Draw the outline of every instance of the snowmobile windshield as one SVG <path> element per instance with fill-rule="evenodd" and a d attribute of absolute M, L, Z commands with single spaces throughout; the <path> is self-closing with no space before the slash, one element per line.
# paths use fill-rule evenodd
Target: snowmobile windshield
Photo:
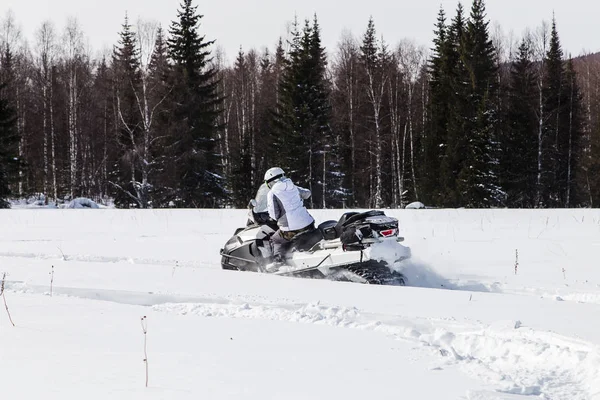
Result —
<path fill-rule="evenodd" d="M 267 199 L 267 195 L 270 189 L 269 189 L 265 183 L 263 183 L 258 190 L 255 199 L 257 203 L 253 210 L 256 213 L 261 213 L 268 212 Z"/>

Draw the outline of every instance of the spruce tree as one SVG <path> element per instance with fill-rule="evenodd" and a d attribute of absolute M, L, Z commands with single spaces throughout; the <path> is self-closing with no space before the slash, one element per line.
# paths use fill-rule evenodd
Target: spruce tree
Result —
<path fill-rule="evenodd" d="M 169 76 L 171 66 L 169 62 L 167 44 L 163 29 L 158 26 L 155 42 L 148 69 L 149 73 L 148 81 L 152 92 L 153 100 L 154 104 L 165 100 L 171 90 L 169 83 Z M 159 114 L 164 114 L 164 112 L 160 112 Z"/>
<path fill-rule="evenodd" d="M 562 49 L 556 26 L 556 22 L 553 18 L 549 47 L 544 64 L 545 68 L 544 72 L 543 103 L 545 122 L 542 137 L 541 185 L 540 192 L 539 207 L 559 207 L 564 204 L 561 198 L 560 170 L 561 166 L 561 143 L 565 127 L 564 111 L 567 100 L 563 82 L 565 74 Z"/>
<path fill-rule="evenodd" d="M 343 186 L 344 174 L 341 169 L 340 148 L 339 137 L 331 128 L 332 114 L 332 108 L 330 102 L 331 88 L 326 78 L 327 60 L 326 49 L 322 46 L 320 25 L 315 14 L 310 37 L 309 47 L 311 78 L 313 87 L 310 93 L 310 101 L 315 116 L 316 135 L 315 144 L 317 149 L 316 153 L 322 157 L 322 161 L 317 158 L 315 165 L 316 170 L 321 172 L 320 177 L 315 178 L 321 182 L 320 195 L 321 201 L 315 203 L 325 208 L 340 207 L 346 199 L 347 192 Z"/>
<path fill-rule="evenodd" d="M 326 65 L 325 50 L 321 47 L 320 30 L 316 17 L 312 27 L 307 19 L 301 32 L 296 20 L 288 54 L 279 88 L 277 109 L 274 114 L 275 148 L 278 156 L 275 160 L 298 184 L 307 186 L 313 193 L 310 200 L 311 206 L 327 204 L 328 195 L 334 202 L 340 194 L 337 171 L 339 167 L 335 138 L 331 132 L 331 115 L 329 101 L 329 91 L 325 76 Z"/>
<path fill-rule="evenodd" d="M 6 84 L 2 83 L 0 86 L 0 208 L 10 208 L 9 198 L 12 194 L 11 187 L 18 179 L 19 158 L 18 157 L 18 147 L 19 139 L 16 127 L 16 115 L 13 109 L 9 105 L 6 90 Z"/>
<path fill-rule="evenodd" d="M 385 89 L 388 72 L 389 54 L 384 43 L 379 43 L 376 38 L 376 33 L 373 19 L 369 18 L 367 29 L 363 35 L 359 58 L 362 76 L 360 90 L 364 93 L 363 116 L 365 122 L 364 127 L 366 131 L 366 155 L 365 166 L 368 172 L 367 192 L 368 206 L 378 208 L 383 206 L 385 193 L 383 163 L 384 165 L 384 101 Z"/>
<path fill-rule="evenodd" d="M 464 149 L 465 157 L 460 167 L 457 186 L 460 202 L 463 206 L 472 207 L 489 207 L 503 204 L 505 194 L 500 187 L 497 167 L 499 154 L 498 142 L 495 136 L 495 126 L 497 122 L 496 92 L 497 88 L 497 68 L 496 51 L 489 36 L 483 0 L 474 0 L 467 28 L 464 44 L 461 53 L 469 77 L 467 91 L 468 106 L 466 110 L 464 131 L 467 136 Z"/>
<path fill-rule="evenodd" d="M 157 30 L 156 38 L 148 69 L 149 102 L 153 105 L 153 130 L 160 133 L 154 139 L 150 149 L 153 162 L 152 170 L 154 185 L 151 192 L 153 207 L 165 207 L 169 205 L 170 197 L 174 190 L 174 183 L 169 177 L 175 175 L 169 159 L 169 153 L 166 149 L 169 143 L 167 133 L 172 122 L 171 110 L 172 104 L 171 100 L 172 90 L 170 79 L 171 67 L 168 57 L 168 52 L 166 40 L 163 30 L 160 26 Z"/>
<path fill-rule="evenodd" d="M 277 165 L 286 171 L 287 176 L 295 177 L 297 181 L 306 186 L 307 176 L 306 170 L 308 166 L 307 153 L 303 145 L 302 126 L 302 113 L 306 108 L 301 95 L 300 69 L 303 60 L 306 56 L 302 53 L 300 32 L 297 19 L 295 20 L 289 43 L 290 48 L 287 54 L 282 54 L 281 62 L 283 66 L 279 80 L 276 108 L 273 112 L 273 146 L 271 150 L 273 157 L 273 165 Z"/>
<path fill-rule="evenodd" d="M 428 129 L 422 140 L 423 151 L 421 193 L 423 201 L 427 204 L 434 205 L 443 204 L 443 196 L 440 183 L 440 176 L 441 162 L 446 144 L 451 93 L 448 46 L 450 46 L 448 35 L 448 29 L 444 10 L 440 8 L 434 32 L 435 36 L 433 41 L 434 45 L 433 54 L 428 63 L 429 82 Z"/>
<path fill-rule="evenodd" d="M 111 174 L 111 179 L 115 204 L 118 207 L 127 208 L 131 206 L 145 208 L 145 200 L 137 195 L 138 187 L 137 183 L 140 177 L 137 165 L 140 161 L 137 153 L 141 132 L 141 118 L 137 94 L 140 88 L 141 80 L 141 75 L 139 59 L 139 50 L 137 41 L 126 14 L 120 35 L 119 45 L 114 49 L 112 66 L 114 81 L 113 79 L 117 133 L 116 137 L 119 150 L 118 156 Z"/>
<path fill-rule="evenodd" d="M 209 48 L 215 41 L 208 41 L 198 33 L 199 23 L 203 16 L 196 13 L 197 6 L 192 6 L 192 0 L 183 0 L 178 15 L 178 20 L 172 22 L 168 42 L 169 56 L 173 63 L 171 79 L 173 86 L 173 122 L 171 136 L 175 166 L 176 198 L 176 205 L 180 207 L 213 207 L 221 205 L 226 196 L 225 183 L 222 175 L 221 155 L 217 153 L 216 141 L 218 133 L 222 128 L 217 121 L 222 109 L 223 98 L 218 92 L 217 70 L 210 64 L 211 58 Z"/>
<path fill-rule="evenodd" d="M 5 45 L 0 54 L 0 132 L 0 208 L 10 208 L 8 200 L 9 195 L 16 195 L 21 196 L 22 179 L 19 173 L 23 171 L 24 161 L 20 158 L 19 143 L 21 138 L 18 125 L 17 100 L 17 82 L 15 62 L 15 58 L 11 46 Z"/>
<path fill-rule="evenodd" d="M 501 176 L 501 184 L 507 194 L 506 207 L 531 208 L 535 206 L 537 171 L 537 132 L 538 124 L 536 112 L 538 107 L 538 94 L 536 70 L 532 61 L 532 52 L 530 40 L 523 39 L 519 47 L 516 61 L 511 65 L 511 79 L 509 91 L 509 98 L 506 133 L 502 139 Z"/>
<path fill-rule="evenodd" d="M 466 161 L 467 155 L 467 128 L 469 100 L 468 95 L 469 76 L 463 55 L 466 37 L 466 25 L 463 6 L 459 3 L 457 10 L 448 30 L 448 37 L 445 49 L 445 60 L 447 64 L 443 77 L 445 87 L 448 91 L 438 100 L 447 102 L 446 138 L 439 143 L 442 154 L 439 183 L 441 191 L 440 205 L 448 207 L 458 207 L 463 205 L 457 178 Z"/>

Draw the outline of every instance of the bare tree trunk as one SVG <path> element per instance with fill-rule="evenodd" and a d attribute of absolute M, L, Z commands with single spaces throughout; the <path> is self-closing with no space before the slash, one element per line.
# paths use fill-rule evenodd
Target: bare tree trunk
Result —
<path fill-rule="evenodd" d="M 378 208 L 382 207 L 383 201 L 382 161 L 381 120 L 381 108 L 386 80 L 387 79 L 382 77 L 381 82 L 378 88 L 375 87 L 375 79 L 371 70 L 367 70 L 367 73 L 369 81 L 367 89 L 368 96 L 373 110 L 374 123 L 375 127 L 374 138 L 375 143 L 374 144 L 375 149 L 374 153 L 375 161 L 375 183 L 371 190 L 373 207 Z M 371 174 L 372 176 L 373 167 L 372 154 L 371 157 Z"/>
<path fill-rule="evenodd" d="M 570 208 L 571 186 L 572 150 L 573 123 L 573 109 L 574 83 L 574 79 L 575 78 L 571 77 L 570 88 L 570 98 L 569 121 L 569 139 L 568 158 L 567 181 L 567 188 L 566 201 L 565 208 Z"/>
<path fill-rule="evenodd" d="M 539 206 L 541 199 L 541 192 L 542 158 L 542 153 L 543 133 L 544 121 L 543 98 L 543 76 L 541 73 L 538 80 L 539 82 L 539 108 L 538 131 L 538 154 L 537 165 L 538 169 L 537 178 L 536 203 Z"/>
<path fill-rule="evenodd" d="M 43 191 L 45 196 L 49 195 L 48 194 L 48 175 L 49 171 L 48 158 L 48 142 L 49 144 L 47 126 L 48 125 L 47 118 L 47 108 L 48 104 L 47 97 L 47 89 L 46 78 L 45 76 L 42 88 L 43 114 L 42 118 L 43 120 L 42 126 L 43 134 Z"/>
<path fill-rule="evenodd" d="M 402 145 L 402 158 L 400 174 L 403 178 L 405 176 L 406 170 L 406 161 L 405 163 L 406 157 L 405 158 L 406 152 L 406 142 L 407 136 L 408 122 L 406 122 L 404 128 L 403 138 Z M 404 208 L 405 202 L 404 198 L 402 195 L 400 202 L 401 200 L 401 208 Z M 403 187 L 403 192 L 404 190 L 404 180 L 402 177 Z"/>
<path fill-rule="evenodd" d="M 353 60 L 350 60 L 350 71 L 347 78 L 348 95 L 349 103 L 349 131 L 350 135 L 351 167 L 351 187 L 352 195 L 356 200 L 356 151 L 354 121 L 355 112 L 354 109 L 354 64 Z"/>
<path fill-rule="evenodd" d="M 102 177 L 101 196 L 103 197 L 108 194 L 107 181 L 108 183 L 108 105 L 105 100 L 104 106 L 103 121 L 104 119 L 103 130 L 104 135 L 103 140 L 103 149 L 102 172 Z"/>
<path fill-rule="evenodd" d="M 396 163 L 395 167 L 396 173 L 398 197 L 397 204 L 401 209 L 403 206 L 404 185 L 403 168 L 402 169 L 403 162 L 403 155 L 401 151 L 400 145 L 399 132 L 394 139 L 396 158 Z"/>
<path fill-rule="evenodd" d="M 388 82 L 390 118 L 391 138 L 390 142 L 392 146 L 392 180 L 393 184 L 392 191 L 393 196 L 392 198 L 393 204 L 396 208 L 400 204 L 402 193 L 401 188 L 402 184 L 401 182 L 402 178 L 399 174 L 399 170 L 398 166 L 400 162 L 400 154 L 397 148 L 396 142 L 399 135 L 400 114 L 399 103 L 399 83 L 401 79 L 398 73 L 393 86 L 391 78 Z"/>
<path fill-rule="evenodd" d="M 309 145 L 309 174 L 308 178 L 309 184 L 309 189 L 312 193 L 313 192 L 313 188 L 312 184 L 313 180 L 313 158 L 312 139 Z M 314 201 L 313 196 L 310 196 L 310 207 L 314 209 Z"/>
<path fill-rule="evenodd" d="M 375 129 L 376 150 L 375 154 L 376 172 L 375 206 L 377 208 L 381 208 L 383 201 L 382 190 L 383 192 L 382 181 L 382 151 L 381 136 L 380 113 L 380 105 L 374 105 Z"/>
<path fill-rule="evenodd" d="M 255 70 L 253 70 L 251 80 L 250 103 L 250 124 L 251 128 L 250 130 L 251 138 L 250 143 L 251 161 L 251 171 L 257 171 L 256 152 L 256 130 L 257 132 L 256 123 L 256 100 L 258 97 L 257 93 L 258 91 L 258 76 Z M 251 187 L 254 188 L 258 186 L 258 182 L 255 179 L 257 174 L 253 173 L 251 175 Z"/>
<path fill-rule="evenodd" d="M 74 71 L 75 67 L 71 67 L 69 82 L 68 116 L 69 145 L 70 163 L 70 196 L 73 200 L 77 189 L 77 125 L 76 102 L 77 104 L 76 95 L 76 85 L 77 81 L 76 72 Z"/>
<path fill-rule="evenodd" d="M 17 83 L 16 94 L 16 101 L 17 123 L 17 129 L 19 137 L 19 144 L 18 148 L 19 154 L 19 159 L 24 160 L 25 158 L 24 149 L 25 151 L 26 142 L 25 133 L 23 127 L 23 120 L 21 103 L 20 94 L 20 89 Z M 23 172 L 22 168 L 19 168 L 18 194 L 21 196 L 23 195 Z"/>
<path fill-rule="evenodd" d="M 323 182 L 323 187 L 322 204 L 322 208 L 324 209 L 328 208 L 326 206 L 326 198 L 327 188 L 326 181 L 327 173 L 326 175 L 327 170 L 326 163 L 326 150 L 323 150 L 323 178 L 322 176 Z"/>
<path fill-rule="evenodd" d="M 50 105 L 49 94 L 51 92 L 52 78 L 52 66 L 54 58 L 55 36 L 53 25 L 47 21 L 42 23 L 36 33 L 37 67 L 39 71 L 39 83 L 42 93 L 42 124 L 43 146 L 43 193 L 48 196 L 50 188 L 49 176 L 51 167 L 50 165 L 49 152 L 50 141 L 49 134 L 49 109 Z"/>
<path fill-rule="evenodd" d="M 391 153 L 392 161 L 391 159 L 392 173 L 392 205 L 394 208 L 398 207 L 398 197 L 399 189 L 397 183 L 398 179 L 397 178 L 397 161 L 396 140 L 396 136 L 392 133 L 391 142 L 392 149 Z"/>
<path fill-rule="evenodd" d="M 543 132 L 545 119 L 544 110 L 544 100 L 543 95 L 545 58 L 546 56 L 546 49 L 548 41 L 548 26 L 546 22 L 543 22 L 541 27 L 538 30 L 538 35 L 539 47 L 537 50 L 538 56 L 540 60 L 538 78 L 539 101 L 538 130 L 538 161 L 537 165 L 538 169 L 537 173 L 536 192 L 536 206 L 539 207 L 542 197 L 542 179 L 543 167 L 542 163 L 543 157 L 543 145 L 544 137 Z"/>
<path fill-rule="evenodd" d="M 51 151 L 52 167 L 53 189 L 53 193 L 55 201 L 58 201 L 58 193 L 56 167 L 55 134 L 54 118 L 53 95 L 53 91 L 52 84 L 50 84 L 49 115 L 50 113 L 50 133 Z"/>
<path fill-rule="evenodd" d="M 412 111 L 413 103 L 413 82 L 408 82 L 408 112 L 409 134 L 410 146 L 411 168 L 412 180 L 415 199 L 419 200 L 418 199 L 417 181 L 415 169 L 414 145 L 413 124 L 413 115 Z"/>
<path fill-rule="evenodd" d="M 66 63 L 69 75 L 67 84 L 68 94 L 67 104 L 69 142 L 70 182 L 70 195 L 73 199 L 78 189 L 78 182 L 77 178 L 78 170 L 78 120 L 77 109 L 79 105 L 77 86 L 78 82 L 77 69 L 77 64 L 82 52 L 82 33 L 79 28 L 78 23 L 76 19 L 69 19 L 65 32 L 65 37 Z"/>
<path fill-rule="evenodd" d="M 230 131 L 229 127 L 232 110 L 234 106 L 234 102 L 228 94 L 229 90 L 227 86 L 228 79 L 225 79 L 223 72 L 225 69 L 223 60 L 224 56 L 223 51 L 218 47 L 215 56 L 215 66 L 219 72 L 220 88 L 220 92 L 226 95 L 226 98 L 224 103 L 225 107 L 225 112 L 222 113 L 220 122 L 224 128 L 222 134 L 220 129 L 217 134 L 219 142 L 219 150 L 222 156 L 224 171 L 226 176 L 231 176 L 230 145 Z"/>

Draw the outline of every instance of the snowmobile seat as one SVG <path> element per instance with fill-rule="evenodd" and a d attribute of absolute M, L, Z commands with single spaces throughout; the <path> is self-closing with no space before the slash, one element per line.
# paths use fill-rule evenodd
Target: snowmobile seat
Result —
<path fill-rule="evenodd" d="M 312 229 L 314 230 L 307 231 L 297 235 L 294 240 L 293 248 L 298 251 L 306 251 L 312 248 L 316 244 L 323 239 L 323 232 L 319 229 Z"/>
<path fill-rule="evenodd" d="M 333 220 L 329 220 L 322 223 L 318 226 L 318 229 L 322 232 L 324 240 L 333 240 L 337 238 L 338 236 L 337 232 L 335 228 L 338 222 Z"/>

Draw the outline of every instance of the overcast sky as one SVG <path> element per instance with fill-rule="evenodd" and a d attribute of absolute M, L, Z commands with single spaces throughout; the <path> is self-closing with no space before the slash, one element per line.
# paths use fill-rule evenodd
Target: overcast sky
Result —
<path fill-rule="evenodd" d="M 322 30 L 323 43 L 329 51 L 333 51 L 343 31 L 348 30 L 358 36 L 364 32 L 369 16 L 373 16 L 378 35 L 382 35 L 389 44 L 394 45 L 402 38 L 411 38 L 419 44 L 431 47 L 433 27 L 441 4 L 449 16 L 453 16 L 458 2 L 445 0 L 298 0 L 293 2 L 286 0 L 195 0 L 199 13 L 203 14 L 201 32 L 208 40 L 216 39 L 218 44 L 225 50 L 229 60 L 233 59 L 241 45 L 246 50 L 253 47 L 261 49 L 265 46 L 273 49 L 280 35 L 285 35 L 287 24 L 297 15 L 301 21 L 317 13 Z M 44 20 L 52 20 L 58 29 L 62 29 L 68 16 L 76 16 L 93 49 L 99 51 L 116 43 L 125 12 L 129 14 L 132 24 L 140 18 L 159 21 L 166 30 L 175 16 L 181 0 L 5 0 L 0 3 L 0 12 L 3 19 L 11 9 L 26 39 L 33 43 L 34 32 Z M 556 16 L 559 33 L 565 51 L 577 55 L 583 52 L 600 52 L 600 25 L 597 21 L 600 14 L 600 0 L 486 0 L 488 18 L 501 26 L 504 32 L 513 31 L 516 36 L 520 36 L 526 27 L 534 28 L 540 25 L 542 20 L 551 21 L 553 11 Z M 466 0 L 462 3 L 468 11 L 472 0 Z"/>

